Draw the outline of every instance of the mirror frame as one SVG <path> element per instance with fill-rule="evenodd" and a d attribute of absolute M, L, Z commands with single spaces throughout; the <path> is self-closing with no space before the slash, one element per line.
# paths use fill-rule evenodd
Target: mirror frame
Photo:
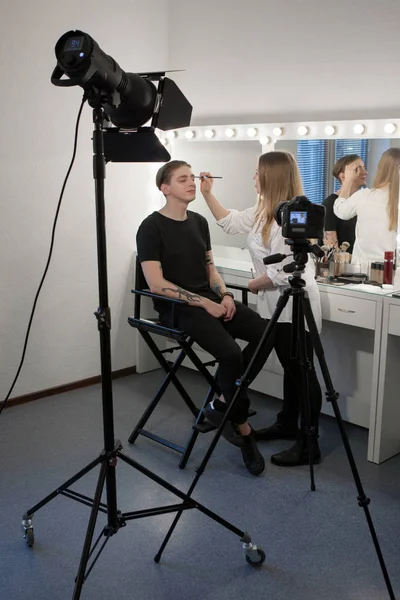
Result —
<path fill-rule="evenodd" d="M 159 137 L 166 146 L 175 139 L 185 140 L 191 143 L 206 141 L 259 141 L 262 147 L 272 148 L 277 140 L 328 139 L 375 139 L 382 138 L 393 139 L 400 138 L 400 119 L 367 119 L 363 120 L 324 121 L 280 123 L 252 123 L 225 125 L 194 126 L 166 132 L 159 132 Z M 214 132 L 212 137 L 207 137 L 206 131 Z M 277 135 L 276 129 L 281 129 L 282 133 Z M 332 128 L 332 133 L 327 133 L 327 128 Z M 189 139 L 189 132 L 193 133 Z"/>

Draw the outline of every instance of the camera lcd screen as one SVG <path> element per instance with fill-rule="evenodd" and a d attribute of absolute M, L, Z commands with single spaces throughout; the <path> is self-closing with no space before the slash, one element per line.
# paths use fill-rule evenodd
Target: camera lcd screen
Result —
<path fill-rule="evenodd" d="M 290 225 L 306 225 L 307 223 L 307 212 L 305 211 L 292 211 L 294 212 L 290 212 Z"/>
<path fill-rule="evenodd" d="M 68 38 L 65 44 L 64 51 L 70 51 L 81 50 L 83 45 L 84 39 L 83 35 L 78 37 L 72 38 Z"/>

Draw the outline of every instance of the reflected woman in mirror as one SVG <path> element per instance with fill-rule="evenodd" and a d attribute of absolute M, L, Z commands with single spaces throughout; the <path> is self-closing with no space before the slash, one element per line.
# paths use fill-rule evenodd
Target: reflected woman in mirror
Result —
<path fill-rule="evenodd" d="M 247 244 L 255 270 L 255 278 L 249 281 L 249 291 L 257 295 L 257 305 L 259 314 L 266 319 L 270 318 L 283 291 L 288 285 L 288 275 L 283 272 L 283 266 L 293 261 L 289 257 L 279 264 L 264 266 L 263 258 L 272 254 L 281 253 L 287 254 L 288 248 L 282 235 L 281 228 L 274 219 L 274 213 L 278 204 L 303 194 L 301 179 L 295 159 L 288 152 L 270 152 L 262 155 L 259 159 L 254 177 L 255 187 L 258 194 L 258 200 L 256 204 L 243 211 L 227 209 L 220 204 L 212 193 L 213 181 L 209 172 L 201 172 L 201 193 L 218 223 L 227 234 L 247 234 Z M 292 447 L 271 457 L 273 463 L 280 466 L 294 466 L 308 463 L 308 458 L 304 418 L 299 397 L 299 384 L 302 375 L 299 360 L 290 358 L 291 323 L 292 315 L 292 301 L 291 297 L 279 320 L 276 330 L 275 349 L 284 370 L 284 400 L 282 409 L 273 425 L 255 432 L 257 441 L 267 441 L 277 439 L 291 439 L 296 441 Z M 319 463 L 321 456 L 318 441 L 318 426 L 322 400 L 321 390 L 313 365 L 313 351 L 310 336 L 307 331 L 307 355 L 313 366 L 309 375 L 310 397 L 312 426 L 316 429 L 316 436 L 312 446 L 312 458 L 314 463 Z M 308 261 L 303 275 L 317 326 L 321 331 L 321 312 L 319 292 L 315 279 L 315 270 L 312 261 Z"/>
<path fill-rule="evenodd" d="M 378 165 L 376 175 L 371 189 L 366 188 L 352 193 L 355 183 L 358 179 L 359 175 L 353 163 L 346 166 L 342 185 L 334 205 L 335 215 L 341 219 L 348 220 L 357 217 L 356 236 L 353 253 L 352 262 L 366 266 L 373 261 L 383 261 L 385 251 L 395 251 L 398 221 L 400 148 L 390 148 L 383 153 Z"/>
<path fill-rule="evenodd" d="M 333 193 L 324 200 L 323 204 L 326 210 L 325 217 L 325 225 L 324 244 L 330 247 L 334 247 L 338 249 L 344 242 L 348 242 L 350 246 L 347 251 L 352 254 L 355 238 L 355 232 L 357 217 L 347 220 L 343 220 L 336 216 L 333 209 L 335 202 L 341 192 L 340 188 L 337 192 Z M 352 184 L 351 195 L 366 185 L 367 173 L 364 163 L 358 154 L 352 154 L 341 157 L 335 164 L 332 173 L 341 186 L 343 185 L 344 173 L 347 166 L 351 166 L 356 176 Z"/>

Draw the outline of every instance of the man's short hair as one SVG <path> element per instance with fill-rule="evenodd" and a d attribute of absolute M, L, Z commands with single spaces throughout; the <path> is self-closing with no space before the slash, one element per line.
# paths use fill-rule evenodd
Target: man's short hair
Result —
<path fill-rule="evenodd" d="M 191 168 L 191 165 L 184 161 L 176 160 L 172 160 L 161 167 L 158 171 L 156 177 L 156 186 L 160 191 L 163 183 L 170 184 L 172 174 L 178 169 L 185 166 Z"/>
<path fill-rule="evenodd" d="M 361 158 L 359 155 L 355 154 L 350 154 L 342 157 L 336 162 L 333 168 L 332 174 L 340 183 L 340 180 L 339 175 L 345 171 L 346 166 Z"/>

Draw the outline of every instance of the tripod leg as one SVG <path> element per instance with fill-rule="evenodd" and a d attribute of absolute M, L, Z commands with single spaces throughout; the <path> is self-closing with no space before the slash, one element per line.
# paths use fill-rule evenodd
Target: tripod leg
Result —
<path fill-rule="evenodd" d="M 305 297 L 303 304 L 304 313 L 312 340 L 312 344 L 317 356 L 323 377 L 327 392 L 326 393 L 327 400 L 331 402 L 351 470 L 358 493 L 357 499 L 359 507 L 363 508 L 370 532 L 373 541 L 390 599 L 395 600 L 395 596 L 376 532 L 369 509 L 370 499 L 366 497 L 351 447 L 340 411 L 337 402 L 339 395 L 334 388 L 326 361 L 324 351 L 312 311 L 308 297 Z"/>
<path fill-rule="evenodd" d="M 313 459 L 312 455 L 313 441 L 315 438 L 315 431 L 311 421 L 310 393 L 309 376 L 310 364 L 307 355 L 306 333 L 303 304 L 304 293 L 295 293 L 293 299 L 293 316 L 292 345 L 298 339 L 298 355 L 302 368 L 301 405 L 300 415 L 301 423 L 301 429 L 303 429 L 306 436 L 310 473 L 311 491 L 316 491 L 315 481 Z"/>
<path fill-rule="evenodd" d="M 160 560 L 163 552 L 176 526 L 182 515 L 183 511 L 179 511 L 176 515 L 164 539 L 160 548 L 154 558 L 154 561 L 158 564 Z"/>
<path fill-rule="evenodd" d="M 108 465 L 107 459 L 102 462 L 102 463 L 94 497 L 93 504 L 88 525 L 81 557 L 72 600 L 79 600 L 85 578 L 86 569 L 89 558 L 91 546 L 97 518 L 98 512 L 106 477 Z"/>

